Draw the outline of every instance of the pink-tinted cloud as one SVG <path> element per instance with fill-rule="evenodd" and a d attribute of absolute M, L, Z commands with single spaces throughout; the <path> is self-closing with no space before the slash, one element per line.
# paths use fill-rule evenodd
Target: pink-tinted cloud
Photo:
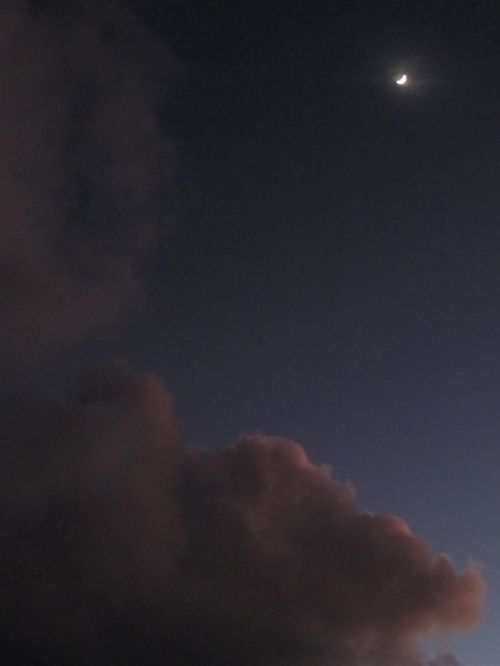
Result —
<path fill-rule="evenodd" d="M 172 145 L 161 122 L 161 113 L 170 96 L 175 64 L 159 38 L 115 3 L 50 3 L 51 10 L 36 11 L 24 0 L 1 0 L 0 5 L 0 52 L 2 60 L 0 75 L 0 204 L 0 348 L 26 352 L 78 339 L 97 326 L 112 320 L 140 293 L 139 266 L 153 239 L 170 223 L 173 162 Z"/>
<path fill-rule="evenodd" d="M 138 663 L 180 665 L 286 665 L 417 666 L 425 663 L 418 651 L 418 639 L 434 632 L 467 629 L 477 623 L 484 584 L 474 567 L 459 573 L 445 555 L 437 555 L 395 515 L 373 515 L 358 510 L 353 486 L 334 481 L 328 468 L 311 464 L 300 445 L 276 437 L 248 436 L 228 447 L 213 451 L 184 449 L 179 439 L 170 397 L 154 376 L 135 377 L 124 365 L 107 368 L 87 381 L 71 400 L 30 412 L 4 426 L 7 442 L 2 463 L 2 564 L 9 573 L 3 588 L 3 620 L 6 651 L 18 660 L 46 654 L 49 663 Z"/>

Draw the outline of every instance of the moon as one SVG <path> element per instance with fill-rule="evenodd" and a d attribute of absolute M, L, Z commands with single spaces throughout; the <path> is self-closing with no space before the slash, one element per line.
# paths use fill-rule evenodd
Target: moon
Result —
<path fill-rule="evenodd" d="M 405 85 L 407 82 L 407 75 L 405 74 L 403 74 L 399 77 L 401 78 L 396 79 L 396 84 L 401 85 Z"/>

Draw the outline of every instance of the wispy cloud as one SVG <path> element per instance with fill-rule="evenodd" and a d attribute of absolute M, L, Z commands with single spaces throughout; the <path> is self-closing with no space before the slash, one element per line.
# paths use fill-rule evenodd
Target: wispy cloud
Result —
<path fill-rule="evenodd" d="M 176 64 L 157 36 L 114 3 L 50 3 L 51 10 L 35 11 L 26 2 L 3 0 L 0 5 L 0 49 L 3 65 L 0 74 L 0 199 L 2 203 L 0 227 L 0 343 L 3 349 L 26 351 L 77 339 L 116 316 L 140 291 L 139 267 L 153 240 L 171 222 L 172 200 L 173 149 L 161 117 L 170 95 Z"/>

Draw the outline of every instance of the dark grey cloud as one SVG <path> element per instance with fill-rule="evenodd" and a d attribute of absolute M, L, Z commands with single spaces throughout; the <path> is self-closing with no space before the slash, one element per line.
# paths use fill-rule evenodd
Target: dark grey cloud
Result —
<path fill-rule="evenodd" d="M 14 409 L 5 425 L 1 483 L 2 563 L 4 570 L 2 631 L 4 650 L 15 663 L 38 663 L 34 655 L 42 655 L 46 663 L 98 664 L 255 665 L 421 666 L 425 662 L 418 652 L 418 639 L 434 633 L 465 630 L 477 623 L 484 584 L 473 566 L 459 574 L 446 555 L 437 555 L 396 516 L 371 514 L 358 510 L 353 486 L 336 482 L 327 467 L 313 465 L 298 444 L 279 438 L 248 435 L 229 447 L 212 451 L 184 448 L 178 434 L 170 396 L 154 376 L 136 376 L 121 364 L 104 369 L 58 404 Z"/>
<path fill-rule="evenodd" d="M 173 147 L 165 128 L 163 113 L 171 95 L 177 65 L 157 35 L 119 5 L 112 2 L 51 3 L 34 8 L 22 0 L 0 2 L 0 50 L 2 61 L 0 76 L 0 195 L 3 210 L 0 219 L 0 345 L 4 350 L 25 352 L 78 339 L 96 327 L 112 320 L 141 294 L 141 265 L 153 241 L 169 227 L 172 214 Z"/>

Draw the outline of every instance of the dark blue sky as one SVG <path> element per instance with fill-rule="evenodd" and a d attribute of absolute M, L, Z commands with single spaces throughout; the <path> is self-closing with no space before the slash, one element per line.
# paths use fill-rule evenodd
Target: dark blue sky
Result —
<path fill-rule="evenodd" d="M 491 525 L 498 506 L 500 276 L 499 167 L 498 9 L 491 3 L 316 3 L 276 2 L 265 5 L 220 2 L 150 8 L 184 68 L 184 79 L 173 109 L 182 192 L 177 228 L 166 256 L 157 269 L 145 336 L 142 321 L 125 343 L 124 354 L 160 371 L 177 399 L 184 433 L 191 442 L 220 446 L 245 431 L 278 434 L 300 441 L 315 461 L 331 463 L 338 478 L 354 481 L 364 507 L 397 512 L 462 565 L 471 558 L 484 562 L 490 590 L 484 626 L 462 645 L 458 655 L 470 666 L 494 666 L 498 658 L 500 544 L 496 524 Z M 412 81 L 404 90 L 393 85 L 392 76 L 406 70 Z"/>
<path fill-rule="evenodd" d="M 496 3 L 304 2 L 126 2 L 152 26 L 178 62 L 165 122 L 175 146 L 175 201 L 172 228 L 155 248 L 146 275 L 150 296 L 132 316 L 71 350 L 63 371 L 113 355 L 159 374 L 175 397 L 182 430 L 188 442 L 211 447 L 226 445 L 242 434 L 260 432 L 300 441 L 313 461 L 331 465 L 336 479 L 353 481 L 364 509 L 400 514 L 439 551 L 447 552 L 461 569 L 472 559 L 482 562 L 489 589 L 484 623 L 472 636 L 460 639 L 456 653 L 464 666 L 498 666 L 500 608 L 500 543 L 497 526 L 500 419 L 500 273 L 499 178 L 500 104 L 498 40 L 500 17 Z M 405 88 L 394 85 L 394 76 L 407 71 L 410 83 Z"/>

